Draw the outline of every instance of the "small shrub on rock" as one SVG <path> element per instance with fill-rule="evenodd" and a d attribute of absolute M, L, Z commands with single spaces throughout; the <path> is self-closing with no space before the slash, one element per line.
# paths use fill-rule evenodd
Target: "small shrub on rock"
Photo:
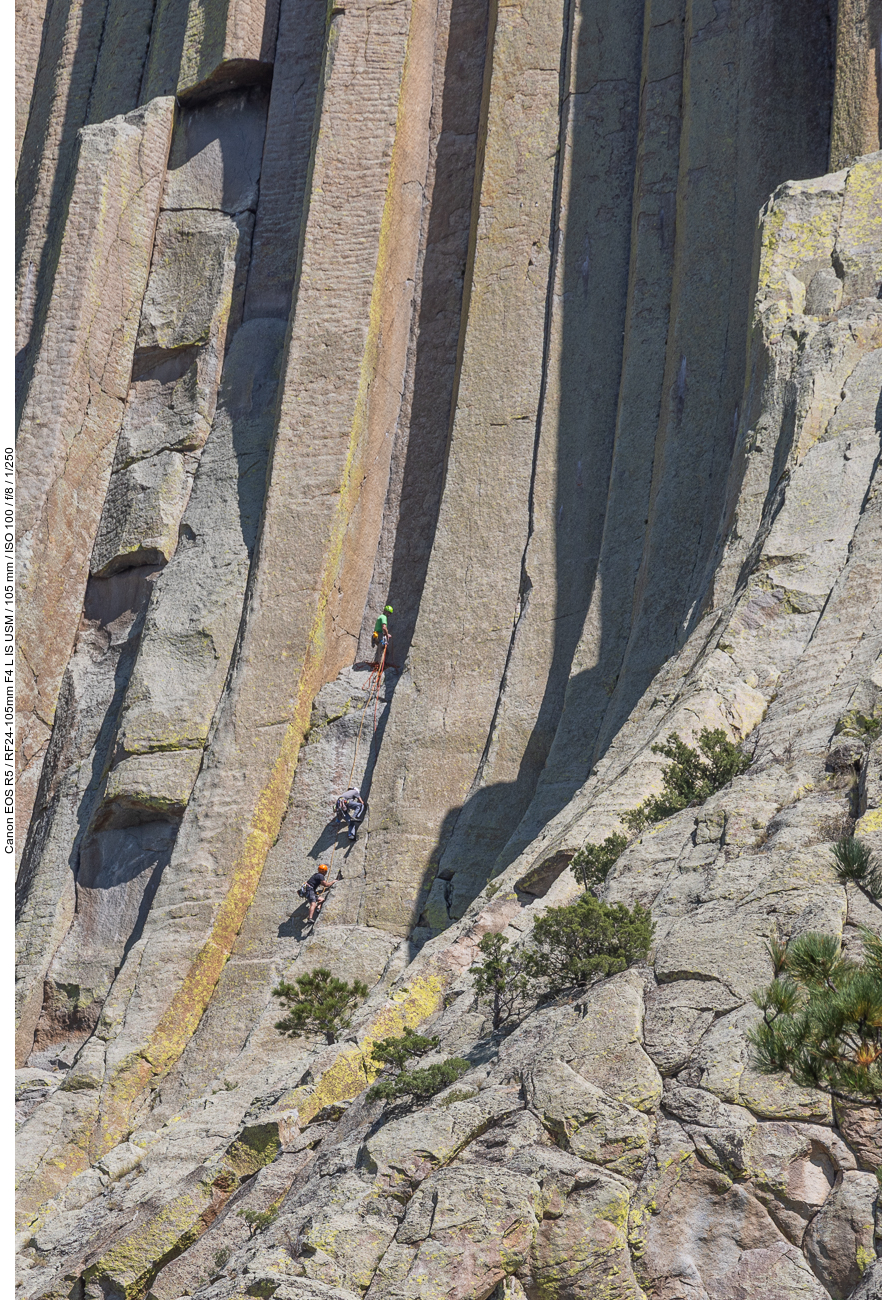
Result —
<path fill-rule="evenodd" d="M 421 1058 L 429 1052 L 437 1049 L 440 1042 L 439 1036 L 422 1035 L 408 1027 L 401 1036 L 392 1036 L 378 1041 L 371 1047 L 371 1056 L 385 1067 L 399 1073 L 403 1071 L 412 1060 Z"/>
<path fill-rule="evenodd" d="M 750 766 L 751 760 L 726 734 L 722 728 L 711 729 L 705 728 L 699 733 L 698 750 L 686 745 L 676 733 L 671 733 L 665 742 L 651 745 L 652 752 L 661 754 L 671 760 L 662 773 L 663 790 L 660 795 L 650 797 L 621 818 L 631 831 L 640 832 L 648 825 L 662 820 L 691 805 L 703 802 Z"/>
<path fill-rule="evenodd" d="M 416 1104 L 427 1101 L 453 1083 L 470 1068 L 468 1062 L 458 1057 L 450 1058 L 427 1067 L 414 1067 L 411 1063 L 439 1047 L 439 1037 L 421 1035 L 408 1028 L 403 1035 L 379 1040 L 371 1049 L 372 1057 L 383 1064 L 389 1073 L 367 1091 L 367 1100 L 400 1101 Z"/>
<path fill-rule="evenodd" d="M 655 928 L 650 912 L 637 902 L 632 911 L 622 904 L 606 904 L 587 892 L 575 904 L 550 909 L 536 921 L 530 945 L 525 954 L 525 965 L 528 976 L 547 992 L 552 994 L 568 987 L 585 985 L 599 978 L 617 973 L 647 956 Z"/>
<path fill-rule="evenodd" d="M 336 1042 L 339 1035 L 350 1025 L 352 1012 L 357 1004 L 367 996 L 368 988 L 362 981 L 355 980 L 351 985 L 337 978 L 326 968 L 318 968 L 314 971 L 297 977 L 293 983 L 282 980 L 272 993 L 288 1007 L 288 1014 L 274 1026 L 278 1031 L 290 1037 L 301 1037 L 313 1034 L 323 1034 L 328 1044 Z"/>
<path fill-rule="evenodd" d="M 393 1078 L 381 1080 L 370 1089 L 367 1095 L 369 1100 L 393 1100 L 420 1103 L 426 1102 L 453 1083 L 470 1068 L 469 1063 L 462 1058 L 452 1057 L 435 1064 L 406 1071 Z"/>
<path fill-rule="evenodd" d="M 768 947 L 774 970 L 774 982 L 752 995 L 763 1014 L 763 1022 L 747 1034 L 753 1049 L 753 1064 L 763 1075 L 787 1074 L 800 1086 L 817 1088 L 841 1100 L 866 1105 L 868 1100 L 882 1107 L 882 938 L 863 929 L 864 959 L 858 964 L 844 958 L 838 936 L 807 932 L 786 945 L 773 941 Z"/>
<path fill-rule="evenodd" d="M 570 866 L 578 882 L 584 890 L 591 890 L 603 884 L 611 869 L 628 845 L 627 837 L 619 833 L 614 833 L 599 844 L 586 843 L 573 857 Z"/>
<path fill-rule="evenodd" d="M 474 988 L 479 1000 L 490 1003 L 495 1031 L 512 1018 L 518 1006 L 525 1001 L 529 993 L 529 983 L 525 975 L 523 957 L 517 950 L 512 950 L 506 938 L 499 934 L 485 934 L 478 945 L 483 957 L 483 961 L 470 967 L 470 973 L 475 976 Z"/>
<path fill-rule="evenodd" d="M 470 1100 L 478 1094 L 479 1089 L 455 1089 L 439 1100 L 439 1104 L 446 1107 L 461 1101 L 465 1101 Z"/>
<path fill-rule="evenodd" d="M 865 713 L 858 709 L 853 710 L 845 714 L 835 728 L 836 733 L 853 736 L 872 742 L 882 733 L 882 706 L 878 702 L 869 713 Z"/>
<path fill-rule="evenodd" d="M 239 1215 L 249 1227 L 249 1238 L 253 1237 L 257 1232 L 261 1232 L 274 1223 L 278 1216 L 279 1210 L 277 1206 L 272 1206 L 264 1212 L 247 1209 L 240 1211 Z M 229 1258 L 229 1251 L 226 1256 Z"/>

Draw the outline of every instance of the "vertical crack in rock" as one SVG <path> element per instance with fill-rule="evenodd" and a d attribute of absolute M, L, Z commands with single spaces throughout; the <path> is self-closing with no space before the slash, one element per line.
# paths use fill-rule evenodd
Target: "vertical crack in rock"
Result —
<path fill-rule="evenodd" d="M 33 673 L 33 683 L 19 693 L 19 812 L 24 830 L 32 807 L 63 672 L 72 650 L 86 585 L 88 562 L 112 464 L 134 352 L 138 310 L 145 288 L 171 132 L 173 101 L 165 99 L 105 125 L 86 128 L 81 137 L 77 171 L 49 312 L 25 405 L 17 446 L 21 464 L 17 524 L 19 551 L 19 642 Z"/>
<path fill-rule="evenodd" d="M 820 930 L 856 959 L 880 909 L 832 870 L 830 847 L 850 831 L 882 853 L 882 514 L 882 259 L 877 0 L 764 3 L 431 0 L 335 5 L 298 0 L 24 0 L 18 16 L 19 594 L 20 836 L 16 1082 L 20 1300 L 322 1300 L 534 1299 L 867 1300 L 879 1289 L 879 1113 L 757 1071 L 746 1035 L 759 1016 L 750 994 L 770 981 L 768 942 Z M 488 932 L 523 946 L 546 909 L 576 901 L 573 854 L 624 829 L 623 816 L 661 788 L 663 760 L 651 747 L 675 731 L 692 745 L 703 727 L 721 727 L 751 755 L 749 768 L 709 798 L 631 836 L 600 891 L 605 903 L 649 906 L 656 926 L 648 961 L 541 1003 L 529 1000 L 497 1031 L 469 971 Z M 457 1083 L 410 1109 L 366 1101 L 375 1043 L 408 1027 L 437 1037 L 437 1054 L 467 1062 Z M 370 987 L 338 1042 L 281 1036 L 274 986 L 320 968 Z M 394 669 L 378 684 L 366 661 L 374 618 L 390 602 Z M 353 842 L 329 823 L 334 794 L 359 782 L 368 810 Z M 334 891 L 312 928 L 297 887 L 320 860 L 333 863 Z"/>
<path fill-rule="evenodd" d="M 551 216 L 547 238 L 549 255 L 542 365 L 536 423 L 532 451 L 532 465 L 527 500 L 527 530 L 521 561 L 521 575 L 509 644 L 493 714 L 488 727 L 485 745 L 470 789 L 458 814 L 449 827 L 449 841 L 441 848 L 438 870 L 442 898 L 450 919 L 451 887 L 446 884 L 457 872 L 455 836 L 466 808 L 484 784 L 484 775 L 494 744 L 500 712 L 505 698 L 510 667 L 521 618 L 526 616 L 533 586 L 528 571 L 530 544 L 535 528 L 535 493 L 542 433 L 542 421 L 547 392 L 552 343 L 552 320 L 555 284 L 558 278 L 561 236 L 561 159 L 566 147 L 565 123 L 568 101 L 567 77 L 571 55 L 572 27 L 572 4 L 564 8 L 561 40 L 559 106 L 559 131 L 552 193 Z M 475 888 L 471 881 L 462 882 L 460 866 L 459 895 L 466 895 Z M 421 919 L 432 927 L 430 900 L 429 914 Z M 481 847 L 486 863 L 487 845 L 482 842 Z M 454 858 L 454 867 L 448 866 L 448 855 Z M 487 822 L 485 812 L 481 820 Z"/>

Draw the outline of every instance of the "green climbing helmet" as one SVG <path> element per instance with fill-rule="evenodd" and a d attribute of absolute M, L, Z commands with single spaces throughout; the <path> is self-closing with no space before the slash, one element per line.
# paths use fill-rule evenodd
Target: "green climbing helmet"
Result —
<path fill-rule="evenodd" d="M 389 614 L 394 613 L 392 605 L 387 605 L 384 609 L 384 613 Z"/>

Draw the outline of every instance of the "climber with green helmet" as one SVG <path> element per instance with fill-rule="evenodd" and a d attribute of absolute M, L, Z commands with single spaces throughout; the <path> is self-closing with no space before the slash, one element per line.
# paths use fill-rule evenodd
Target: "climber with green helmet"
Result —
<path fill-rule="evenodd" d="M 374 630 L 372 634 L 372 645 L 376 647 L 382 656 L 383 651 L 387 652 L 391 647 L 392 638 L 388 628 L 388 616 L 394 612 L 392 605 L 386 605 L 383 611 L 376 620 Z"/>

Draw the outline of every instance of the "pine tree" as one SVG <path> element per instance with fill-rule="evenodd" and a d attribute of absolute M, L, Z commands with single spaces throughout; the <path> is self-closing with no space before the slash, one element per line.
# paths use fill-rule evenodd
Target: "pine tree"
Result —
<path fill-rule="evenodd" d="M 711 795 L 723 788 L 736 776 L 747 770 L 752 760 L 726 734 L 722 728 L 711 729 L 705 728 L 699 734 L 697 750 L 685 744 L 676 733 L 671 733 L 665 742 L 651 745 L 652 752 L 661 754 L 671 760 L 662 773 L 663 793 L 648 798 L 636 808 L 624 814 L 622 820 L 630 830 L 637 832 L 693 804 L 704 802 Z"/>
<path fill-rule="evenodd" d="M 497 1030 L 513 1016 L 516 1007 L 527 998 L 529 989 L 523 966 L 523 959 L 520 954 L 509 949 L 507 939 L 501 934 L 485 934 L 478 945 L 483 956 L 483 961 L 470 967 L 470 973 L 475 976 L 474 987 L 479 999 L 490 1003 L 493 1020 L 493 1029 Z"/>
<path fill-rule="evenodd" d="M 868 930 L 862 930 L 864 953 L 862 962 L 851 962 L 843 956 L 838 937 L 816 933 L 805 934 L 785 945 L 774 941 L 768 945 L 774 972 L 773 983 L 752 995 L 763 1013 L 763 1022 L 748 1034 L 756 1069 L 765 1074 L 788 1074 L 797 1085 L 816 1088 L 840 1099 L 865 1105 L 868 1100 L 882 1107 L 882 939 Z"/>
<path fill-rule="evenodd" d="M 425 1101 L 443 1090 L 470 1068 L 468 1061 L 458 1057 L 450 1058 L 427 1067 L 412 1067 L 410 1063 L 437 1049 L 440 1039 L 436 1036 L 423 1036 L 408 1028 L 403 1035 L 380 1040 L 371 1047 L 371 1056 L 384 1065 L 388 1073 L 367 1091 L 367 1101 L 392 1100 L 416 1103 Z"/>
<path fill-rule="evenodd" d="M 586 843 L 572 858 L 570 866 L 578 882 L 584 890 L 594 889 L 605 881 L 612 867 L 627 847 L 628 841 L 627 837 L 619 833 L 614 833 L 599 844 Z"/>
<path fill-rule="evenodd" d="M 835 872 L 840 883 L 853 883 L 873 902 L 878 905 L 878 899 L 882 898 L 882 870 L 870 849 L 864 842 L 850 835 L 840 840 L 832 850 Z"/>
<path fill-rule="evenodd" d="M 293 984 L 282 980 L 272 993 L 288 1007 L 288 1014 L 275 1024 L 275 1028 L 289 1037 L 302 1037 L 311 1034 L 323 1034 L 328 1044 L 332 1044 L 351 1023 L 351 1014 L 355 1007 L 368 993 L 367 985 L 356 979 L 351 985 L 337 978 L 327 968 L 318 968 L 314 971 L 297 977 Z"/>
<path fill-rule="evenodd" d="M 385 1067 L 391 1068 L 397 1073 L 402 1072 L 410 1061 L 421 1057 L 438 1047 L 440 1040 L 437 1036 L 422 1035 L 408 1027 L 401 1036 L 393 1036 L 377 1041 L 371 1048 L 371 1056 Z"/>
<path fill-rule="evenodd" d="M 637 902 L 632 911 L 622 904 L 607 905 L 590 893 L 585 893 L 575 904 L 549 909 L 535 924 L 530 945 L 525 955 L 527 976 L 552 993 L 567 987 L 583 985 L 618 972 L 647 956 L 652 941 L 654 926 L 650 912 Z"/>
<path fill-rule="evenodd" d="M 264 1212 L 248 1209 L 239 1211 L 239 1217 L 245 1221 L 249 1230 L 249 1238 L 253 1238 L 257 1232 L 261 1232 L 273 1224 L 278 1217 L 279 1211 L 278 1205 L 272 1205 Z"/>

